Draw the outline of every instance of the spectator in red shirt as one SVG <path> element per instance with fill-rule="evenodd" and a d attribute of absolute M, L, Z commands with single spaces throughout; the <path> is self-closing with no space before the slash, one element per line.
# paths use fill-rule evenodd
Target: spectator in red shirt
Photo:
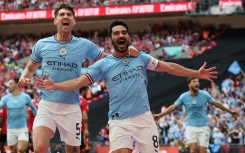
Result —
<path fill-rule="evenodd" d="M 31 134 L 32 133 L 32 129 L 35 116 L 34 115 L 29 107 L 28 106 L 27 112 L 28 118 L 27 122 L 28 126 L 28 133 Z M 36 108 L 38 108 L 38 103 L 34 101 L 33 103 Z"/>
<path fill-rule="evenodd" d="M 86 87 L 82 87 L 80 90 L 80 98 L 81 104 L 80 106 L 82 114 L 82 121 L 81 134 L 81 138 L 82 136 L 81 141 L 80 152 L 83 153 L 89 152 L 90 149 L 89 144 L 89 138 L 88 121 L 88 117 L 87 112 L 88 114 L 89 108 L 88 101 L 85 99 L 87 94 L 88 89 L 87 85 Z"/>
<path fill-rule="evenodd" d="M 27 122 L 29 137 L 29 143 L 27 152 L 29 152 L 30 149 L 32 152 L 34 152 L 32 139 L 32 129 L 35 116 L 34 115 L 32 112 L 31 108 L 29 107 L 28 106 L 27 113 Z M 34 106 L 38 109 L 38 102 L 34 100 L 33 102 Z M 33 94 L 29 93 L 30 96 L 33 100 Z"/>
<path fill-rule="evenodd" d="M 0 125 L 1 129 L 0 140 L 0 151 L 1 153 L 5 153 L 4 144 L 5 146 L 7 135 L 7 128 L 6 124 L 7 118 L 7 113 L 5 105 L 0 111 Z"/>

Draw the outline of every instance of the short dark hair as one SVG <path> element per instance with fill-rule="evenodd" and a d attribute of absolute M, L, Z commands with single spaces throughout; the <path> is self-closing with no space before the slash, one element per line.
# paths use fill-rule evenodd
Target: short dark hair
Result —
<path fill-rule="evenodd" d="M 73 15 L 74 17 L 75 15 L 74 6 L 71 5 L 67 3 L 63 3 L 61 4 L 56 8 L 54 12 L 54 16 L 57 17 L 59 10 L 64 9 L 66 9 L 70 11 Z"/>
<path fill-rule="evenodd" d="M 116 20 L 112 22 L 108 30 L 108 36 L 111 37 L 112 32 L 112 28 L 119 25 L 124 26 L 128 32 L 128 27 L 126 23 L 122 21 L 118 20 Z"/>
<path fill-rule="evenodd" d="M 16 77 L 11 80 L 14 80 L 15 83 L 18 84 L 19 78 L 20 77 Z"/>
<path fill-rule="evenodd" d="M 88 88 L 88 86 L 83 86 L 85 87 L 81 87 L 79 91 L 81 94 L 82 91 L 86 91 Z"/>
<path fill-rule="evenodd" d="M 192 80 L 197 79 L 196 77 L 188 77 L 187 80 L 187 84 L 189 84 Z"/>

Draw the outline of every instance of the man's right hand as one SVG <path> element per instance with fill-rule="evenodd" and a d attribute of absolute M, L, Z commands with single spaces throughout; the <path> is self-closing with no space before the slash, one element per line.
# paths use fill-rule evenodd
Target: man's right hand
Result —
<path fill-rule="evenodd" d="M 38 88 L 40 88 L 46 90 L 54 90 L 54 83 L 46 74 L 42 75 L 44 76 L 45 80 L 41 80 L 43 79 L 37 77 L 35 78 L 35 82 Z"/>
<path fill-rule="evenodd" d="M 156 122 L 158 122 L 162 116 L 159 114 L 161 113 L 157 114 L 153 114 L 153 117 Z"/>
<path fill-rule="evenodd" d="M 21 88 L 25 86 L 26 86 L 30 85 L 31 81 L 31 79 L 27 78 L 20 78 L 18 83 L 18 87 Z"/>

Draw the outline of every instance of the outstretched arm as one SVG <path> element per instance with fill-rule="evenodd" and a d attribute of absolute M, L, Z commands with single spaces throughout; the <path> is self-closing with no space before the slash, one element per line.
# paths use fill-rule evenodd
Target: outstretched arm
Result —
<path fill-rule="evenodd" d="M 154 70 L 160 72 L 164 72 L 164 71 L 173 75 L 182 76 L 191 77 L 195 77 L 201 79 L 205 79 L 211 81 L 217 77 L 218 72 L 216 71 L 216 67 L 212 67 L 207 69 L 205 68 L 206 66 L 206 62 L 198 69 L 200 70 L 195 70 L 184 67 L 178 64 L 169 62 L 159 61 L 161 65 Z"/>
<path fill-rule="evenodd" d="M 215 101 L 213 104 L 217 107 L 224 111 L 226 111 L 233 115 L 234 116 L 239 116 L 239 113 L 226 107 L 220 102 Z"/>
<path fill-rule="evenodd" d="M 158 114 L 154 114 L 154 119 L 157 121 L 162 117 L 174 111 L 176 108 L 177 107 L 176 104 L 174 104 L 170 106 L 163 112 Z"/>
<path fill-rule="evenodd" d="M 44 74 L 45 80 L 43 80 L 39 78 L 35 78 L 35 81 L 38 87 L 47 90 L 55 90 L 72 91 L 78 89 L 82 87 L 90 84 L 91 83 L 87 76 L 85 75 L 80 76 L 79 78 L 73 79 L 66 81 L 58 83 L 54 83 L 46 74 Z"/>

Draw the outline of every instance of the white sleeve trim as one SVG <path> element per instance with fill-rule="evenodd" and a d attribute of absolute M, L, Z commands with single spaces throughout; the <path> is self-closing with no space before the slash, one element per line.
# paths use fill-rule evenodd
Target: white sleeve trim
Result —
<path fill-rule="evenodd" d="M 151 70 L 155 70 L 155 68 L 157 68 L 160 64 L 159 60 L 158 60 L 155 58 L 151 57 L 151 59 L 147 66 L 147 69 Z"/>

